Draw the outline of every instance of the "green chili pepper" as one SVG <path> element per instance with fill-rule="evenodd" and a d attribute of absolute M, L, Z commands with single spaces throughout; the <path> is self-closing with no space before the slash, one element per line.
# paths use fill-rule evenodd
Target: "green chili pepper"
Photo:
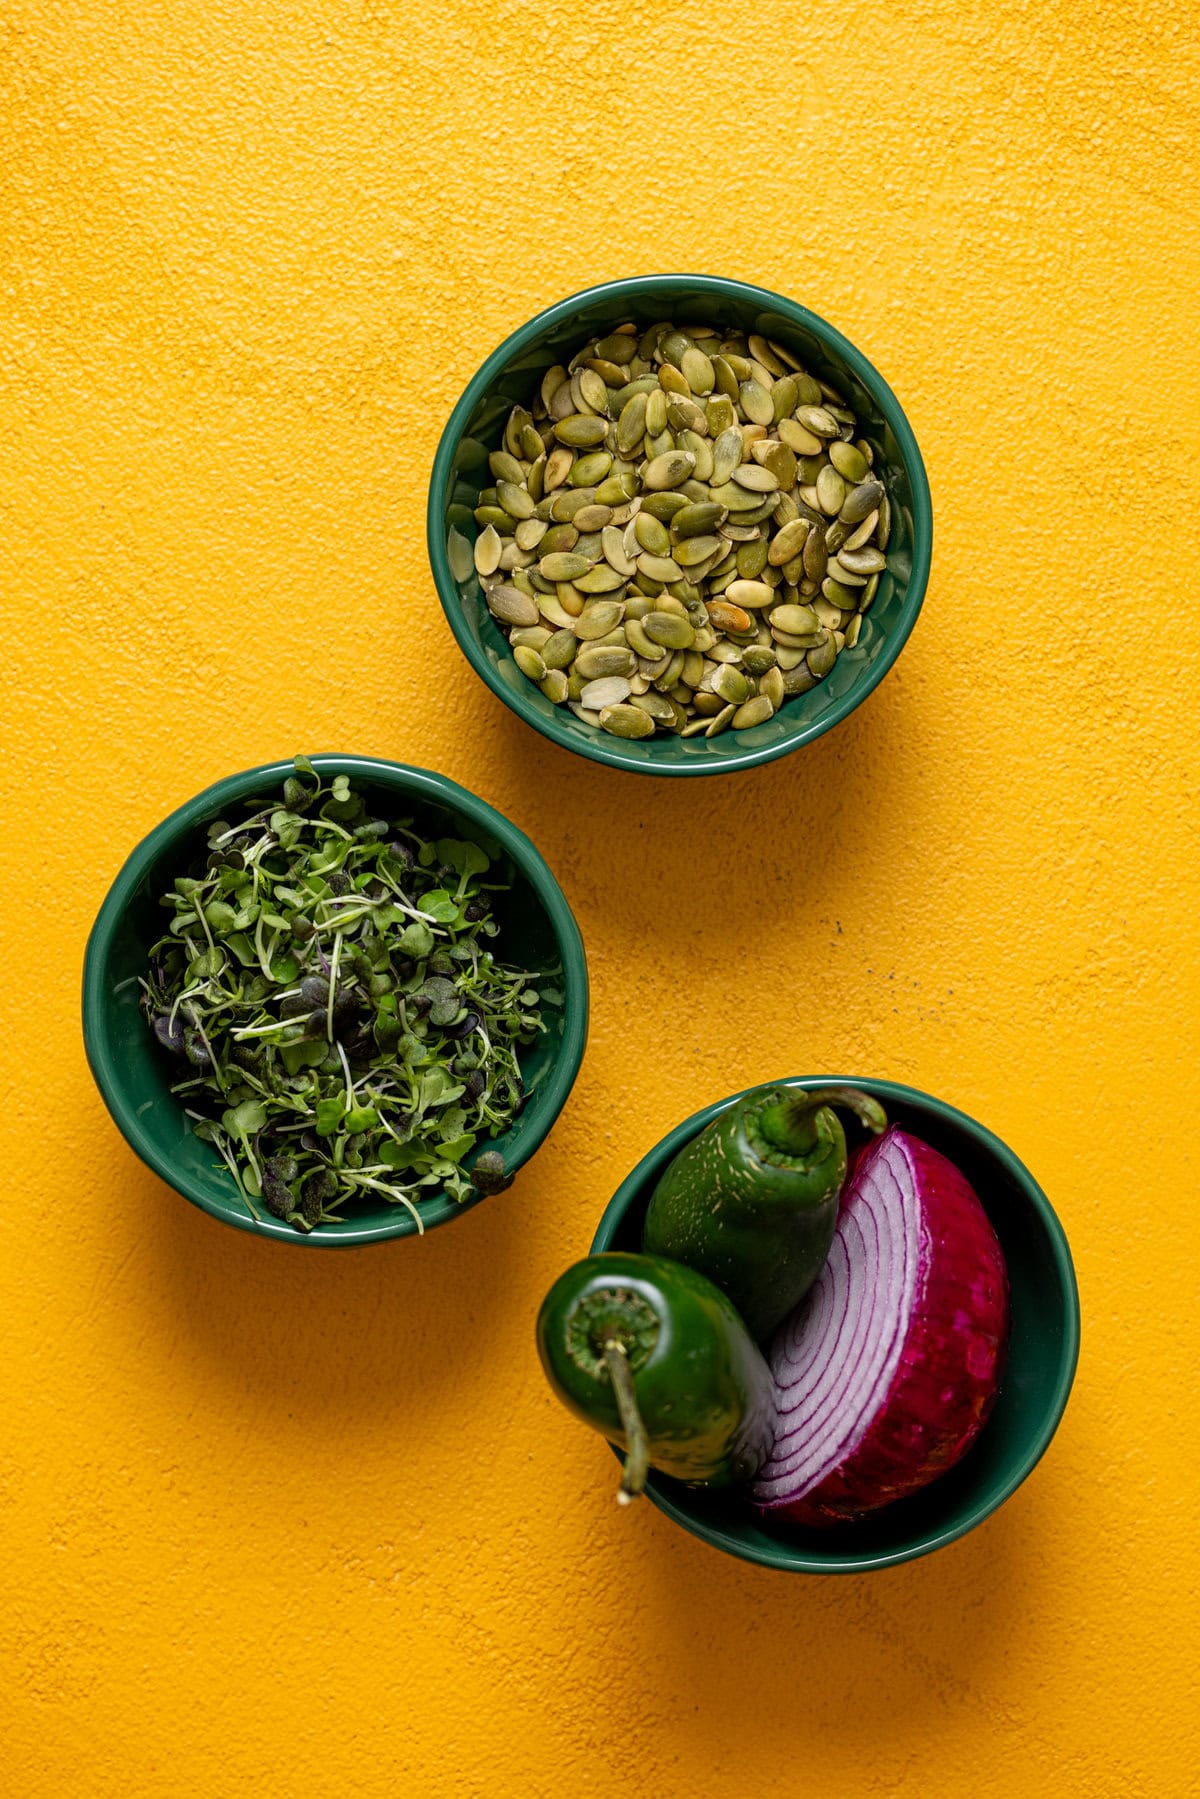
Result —
<path fill-rule="evenodd" d="M 831 1087 L 814 1092 L 766 1086 L 742 1096 L 678 1153 L 659 1181 L 647 1210 L 642 1247 L 650 1254 L 673 1257 L 703 1272 L 732 1299 L 758 1342 L 766 1339 L 802 1299 L 822 1268 L 832 1243 L 847 1165 L 846 1139 L 832 1106 L 848 1108 L 876 1135 L 886 1129 L 886 1116 L 876 1101 L 855 1089 Z"/>
<path fill-rule="evenodd" d="M 767 1365 L 729 1300 L 701 1273 L 663 1258 L 608 1251 L 577 1262 L 554 1283 L 541 1308 L 537 1328 L 538 1348 L 548 1379 L 560 1399 L 581 1420 L 627 1450 L 627 1458 L 619 1498 L 623 1504 L 642 1491 L 649 1466 L 689 1483 L 727 1485 L 750 1479 L 770 1451 L 775 1422 L 775 1390 Z"/>

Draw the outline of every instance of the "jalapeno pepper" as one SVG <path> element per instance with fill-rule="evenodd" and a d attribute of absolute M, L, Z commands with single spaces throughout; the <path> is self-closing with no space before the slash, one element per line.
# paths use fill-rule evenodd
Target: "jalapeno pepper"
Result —
<path fill-rule="evenodd" d="M 607 1251 L 574 1264 L 554 1283 L 541 1308 L 537 1328 L 539 1353 L 549 1381 L 562 1402 L 585 1423 L 625 1449 L 627 1456 L 619 1498 L 626 1502 L 642 1491 L 649 1466 L 689 1483 L 724 1485 L 749 1480 L 770 1451 L 775 1425 L 775 1389 L 767 1365 L 730 1301 L 700 1272 L 662 1258 Z"/>
<path fill-rule="evenodd" d="M 672 1257 L 702 1271 L 732 1299 L 756 1340 L 764 1341 L 801 1300 L 821 1270 L 832 1243 L 847 1165 L 846 1137 L 833 1106 L 848 1108 L 874 1134 L 886 1129 L 886 1116 L 876 1101 L 854 1089 L 833 1087 L 812 1091 L 771 1086 L 753 1090 L 731 1105 L 679 1152 L 661 1177 L 647 1210 L 642 1247 L 649 1253 Z"/>

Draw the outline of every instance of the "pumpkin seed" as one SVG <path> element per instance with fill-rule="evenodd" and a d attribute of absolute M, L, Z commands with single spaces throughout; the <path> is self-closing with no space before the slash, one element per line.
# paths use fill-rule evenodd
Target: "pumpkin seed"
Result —
<path fill-rule="evenodd" d="M 817 502 L 822 512 L 832 517 L 837 515 L 846 496 L 846 486 L 842 476 L 828 463 L 820 472 L 815 483 Z"/>
<path fill-rule="evenodd" d="M 604 527 L 601 533 L 602 548 L 605 559 L 616 572 L 627 579 L 632 577 L 636 571 L 636 561 L 627 554 L 624 545 L 624 532 L 612 523 Z"/>
<path fill-rule="evenodd" d="M 820 439 L 833 439 L 839 435 L 839 427 L 837 419 L 823 406 L 809 404 L 798 407 L 796 414 L 797 422 Z"/>
<path fill-rule="evenodd" d="M 554 435 L 559 444 L 573 448 L 593 447 L 603 442 L 606 436 L 608 427 L 606 421 L 591 415 L 575 413 L 557 422 L 554 426 Z"/>
<path fill-rule="evenodd" d="M 859 523 L 873 510 L 879 507 L 884 497 L 883 485 L 876 480 L 867 480 L 851 489 L 846 495 L 839 513 L 842 522 L 853 525 Z"/>
<path fill-rule="evenodd" d="M 736 566 L 739 578 L 754 580 L 762 575 L 768 560 L 769 546 L 766 538 L 761 537 L 739 546 L 736 555 Z"/>
<path fill-rule="evenodd" d="M 561 365 L 555 364 L 545 371 L 540 384 L 540 395 L 543 406 L 548 408 L 555 394 L 564 382 L 568 380 L 568 371 Z"/>
<path fill-rule="evenodd" d="M 739 399 L 743 415 L 753 423 L 764 427 L 774 422 L 774 405 L 768 389 L 759 380 L 751 378 L 742 381 L 739 387 Z"/>
<path fill-rule="evenodd" d="M 652 490 L 674 489 L 690 476 L 695 466 L 695 459 L 692 453 L 674 450 L 656 456 L 643 466 L 642 473 L 643 485 Z"/>
<path fill-rule="evenodd" d="M 802 552 L 812 528 L 806 520 L 796 519 L 781 527 L 769 544 L 767 559 L 772 566 L 785 566 Z"/>
<path fill-rule="evenodd" d="M 565 703 L 568 697 L 568 676 L 561 670 L 547 671 L 539 683 L 540 689 L 545 696 L 552 704 L 559 705 Z"/>
<path fill-rule="evenodd" d="M 710 358 L 701 350 L 693 345 L 689 345 L 682 353 L 679 363 L 680 370 L 693 393 L 705 396 L 711 393 L 715 384 L 715 372 Z"/>
<path fill-rule="evenodd" d="M 532 681 L 540 682 L 547 673 L 547 667 L 541 655 L 534 648 L 521 645 L 515 648 L 513 652 L 514 660 L 523 674 Z"/>
<path fill-rule="evenodd" d="M 688 619 L 670 611 L 659 610 L 648 613 L 642 623 L 645 634 L 652 642 L 670 650 L 686 650 L 693 644 L 694 630 Z"/>
<path fill-rule="evenodd" d="M 839 520 L 830 529 L 830 536 L 834 531 L 847 533 L 837 547 L 839 552 L 843 549 L 856 550 L 868 544 L 873 535 L 880 516 L 879 509 L 875 509 L 852 531 Z"/>
<path fill-rule="evenodd" d="M 815 612 L 810 608 L 795 604 L 784 603 L 773 608 L 769 616 L 769 621 L 772 627 L 786 634 L 799 637 L 811 634 L 818 629 L 818 620 Z"/>
<path fill-rule="evenodd" d="M 630 679 L 637 670 L 637 661 L 633 651 L 629 647 L 589 645 L 580 650 L 575 663 L 575 670 L 584 682 L 605 676 L 620 675 Z"/>
<path fill-rule="evenodd" d="M 665 692 L 675 686 L 682 672 L 684 653 L 683 649 L 676 649 L 670 653 L 664 665 L 651 677 L 656 688 Z"/>
<path fill-rule="evenodd" d="M 588 489 L 586 505 L 594 505 L 594 488 L 608 475 L 613 459 L 611 453 L 604 451 L 596 451 L 577 458 L 569 477 L 571 487 L 578 489 Z"/>
<path fill-rule="evenodd" d="M 592 560 L 573 551 L 559 551 L 543 555 L 538 564 L 539 571 L 545 579 L 553 582 L 574 581 L 578 576 L 585 575 L 593 566 Z"/>
<path fill-rule="evenodd" d="M 678 443 L 680 449 L 689 452 L 695 459 L 692 480 L 698 483 L 705 483 L 711 478 L 713 466 L 713 452 L 712 447 L 706 438 L 689 429 L 685 429 L 679 435 Z"/>
<path fill-rule="evenodd" d="M 602 599 L 586 604 L 574 623 L 573 628 L 576 636 L 582 640 L 588 642 L 604 637 L 621 622 L 623 610 L 620 602 Z"/>
<path fill-rule="evenodd" d="M 711 690 L 728 704 L 739 705 L 749 697 L 749 684 L 744 674 L 732 664 L 726 663 L 718 667 L 711 681 Z"/>
<path fill-rule="evenodd" d="M 556 522 L 572 522 L 576 515 L 594 502 L 594 492 L 587 489 L 563 491 L 556 495 L 552 505 L 552 515 Z"/>
<path fill-rule="evenodd" d="M 734 716 L 736 709 L 732 704 L 726 704 L 712 719 L 703 734 L 708 738 L 716 736 L 728 727 Z"/>
<path fill-rule="evenodd" d="M 735 404 L 739 398 L 739 379 L 727 357 L 719 354 L 712 358 L 716 387 L 719 393 Z"/>
<path fill-rule="evenodd" d="M 510 517 L 517 520 L 529 518 L 534 514 L 535 503 L 525 488 L 509 481 L 499 481 L 497 485 L 497 493 L 500 504 Z"/>
<path fill-rule="evenodd" d="M 742 579 L 733 581 L 726 590 L 726 597 L 736 605 L 751 610 L 758 610 L 771 604 L 774 599 L 774 589 L 764 581 Z"/>
<path fill-rule="evenodd" d="M 787 490 L 793 486 L 797 473 L 797 460 L 793 452 L 777 440 L 769 438 L 762 442 L 756 442 L 752 447 L 751 454 L 756 462 L 775 476 L 777 487 Z"/>
<path fill-rule="evenodd" d="M 577 611 L 571 612 L 558 595 L 539 595 L 536 602 L 541 617 L 556 629 L 569 629 L 573 631 L 582 607 L 581 595 L 576 598 Z"/>
<path fill-rule="evenodd" d="M 484 576 L 494 574 L 498 568 L 503 547 L 503 541 L 493 526 L 488 525 L 475 541 L 473 556 L 474 566 L 479 574 Z"/>
<path fill-rule="evenodd" d="M 807 662 L 810 672 L 822 677 L 830 672 L 837 657 L 837 646 L 831 633 L 826 633 L 820 645 L 808 651 Z"/>
<path fill-rule="evenodd" d="M 597 356 L 621 366 L 625 366 L 634 359 L 638 352 L 638 339 L 635 335 L 616 332 L 596 342 L 592 352 Z"/>
<path fill-rule="evenodd" d="M 601 729 L 617 737 L 634 740 L 652 736 L 655 731 L 655 721 L 638 707 L 630 703 L 606 706 L 598 715 Z"/>
<path fill-rule="evenodd" d="M 732 480 L 742 487 L 758 493 L 776 492 L 780 484 L 778 478 L 767 468 L 756 462 L 742 464 L 732 471 Z"/>
<path fill-rule="evenodd" d="M 546 493 L 550 493 L 562 485 L 569 477 L 574 461 L 573 451 L 559 444 L 547 454 L 543 478 L 543 485 Z"/>
<path fill-rule="evenodd" d="M 670 522 L 672 534 L 677 538 L 691 538 L 708 535 L 723 519 L 723 508 L 711 502 L 691 502 L 685 504 Z"/>
<path fill-rule="evenodd" d="M 675 724 L 675 707 L 670 698 L 653 689 L 649 689 L 643 694 L 632 695 L 630 702 L 658 722 Z"/>
<path fill-rule="evenodd" d="M 605 562 L 600 562 L 586 574 L 578 577 L 574 584 L 581 593 L 590 596 L 601 594 L 616 594 L 625 587 L 627 579 Z"/>
<path fill-rule="evenodd" d="M 776 433 L 780 440 L 798 456 L 816 456 L 822 452 L 822 439 L 808 430 L 796 419 L 782 418 L 777 422 Z"/>
<path fill-rule="evenodd" d="M 585 405 L 596 415 L 607 416 L 609 408 L 609 397 L 607 385 L 599 374 L 591 368 L 584 368 L 578 372 L 577 379 L 579 396 Z"/>
<path fill-rule="evenodd" d="M 638 559 L 638 568 L 649 580 L 659 582 L 665 585 L 680 579 L 683 570 L 672 557 L 660 557 L 643 554 Z"/>
<path fill-rule="evenodd" d="M 540 647 L 540 652 L 545 666 L 548 670 L 569 668 L 575 657 L 578 646 L 578 641 L 573 630 L 557 629 Z"/>
<path fill-rule="evenodd" d="M 830 575 L 821 583 L 821 591 L 824 597 L 843 610 L 855 607 L 857 603 L 856 591 L 852 588 L 844 585 Z"/>
<path fill-rule="evenodd" d="M 647 399 L 644 393 L 633 396 L 621 410 L 617 427 L 617 445 L 618 453 L 625 456 L 635 452 L 642 441 L 646 429 Z"/>
<path fill-rule="evenodd" d="M 641 494 L 639 515 L 648 514 L 661 522 L 670 522 L 676 514 L 689 504 L 688 495 L 677 492 L 651 492 Z"/>
<path fill-rule="evenodd" d="M 672 431 L 678 433 L 690 430 L 702 436 L 707 435 L 707 420 L 704 411 L 689 398 L 676 397 L 668 403 L 667 426 Z"/>
<path fill-rule="evenodd" d="M 537 624 L 539 616 L 539 608 L 530 598 L 512 586 L 493 586 L 488 592 L 486 598 L 488 607 L 494 617 L 506 624 L 520 626 L 529 626 Z"/>
<path fill-rule="evenodd" d="M 737 634 L 746 634 L 754 629 L 754 620 L 751 614 L 738 605 L 723 599 L 709 600 L 706 607 L 708 617 L 714 626 L 723 631 L 731 631 Z"/>
<path fill-rule="evenodd" d="M 858 484 L 865 480 L 869 473 L 869 466 L 864 455 L 852 444 L 838 440 L 830 444 L 828 452 L 830 463 L 844 478 L 849 484 Z"/>
<path fill-rule="evenodd" d="M 755 643 L 746 647 L 742 653 L 742 665 L 748 673 L 760 677 L 774 668 L 778 659 L 777 647 L 772 643 L 767 644 Z"/>
<path fill-rule="evenodd" d="M 606 676 L 586 683 L 582 686 L 579 697 L 581 703 L 587 707 L 598 712 L 607 706 L 621 704 L 629 698 L 631 690 L 628 678 L 621 676 Z"/>
<path fill-rule="evenodd" d="M 673 557 L 682 570 L 694 570 L 720 553 L 723 554 L 728 547 L 724 539 L 717 536 L 687 537 L 674 546 Z"/>
<path fill-rule="evenodd" d="M 748 729 L 765 722 L 774 714 L 775 708 L 769 696 L 761 694 L 747 700 L 738 707 L 731 721 L 731 728 L 735 730 Z"/>

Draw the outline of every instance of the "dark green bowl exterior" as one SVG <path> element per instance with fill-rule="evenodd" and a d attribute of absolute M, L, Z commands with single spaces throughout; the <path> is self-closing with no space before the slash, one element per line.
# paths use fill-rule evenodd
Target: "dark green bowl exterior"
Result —
<path fill-rule="evenodd" d="M 137 847 L 118 874 L 98 914 L 86 950 L 83 986 L 83 1032 L 88 1061 L 107 1108 L 135 1154 L 186 1199 L 229 1225 L 290 1244 L 344 1248 L 417 1233 L 417 1226 L 405 1208 L 383 1204 L 304 1234 L 264 1213 L 257 1223 L 248 1213 L 213 1150 L 193 1135 L 179 1102 L 169 1091 L 171 1071 L 141 1017 L 138 984 L 150 945 L 162 934 L 164 914 L 156 901 L 205 848 L 205 827 L 219 817 L 238 818 L 244 800 L 279 791 L 292 766 L 290 761 L 256 767 L 218 782 L 175 811 Z M 344 773 L 394 818 L 412 816 L 420 830 L 473 839 L 490 853 L 513 888 L 497 907 L 506 959 L 533 972 L 561 968 L 562 1004 L 543 1004 L 549 1030 L 519 1056 L 529 1101 L 510 1129 L 493 1143 L 512 1172 L 529 1159 L 547 1135 L 566 1100 L 581 1062 L 587 1032 L 588 986 L 583 942 L 565 897 L 533 843 L 488 804 L 439 774 L 390 762 L 354 756 L 318 755 L 312 760 L 324 778 Z M 479 1199 L 459 1203 L 442 1194 L 420 1206 L 426 1230 L 458 1217 Z"/>
<path fill-rule="evenodd" d="M 736 280 L 676 273 L 604 283 L 557 303 L 514 332 L 484 363 L 453 410 L 435 457 L 429 501 L 428 546 L 437 589 L 455 638 L 478 675 L 526 723 L 568 749 L 615 767 L 657 775 L 704 775 L 749 768 L 787 754 L 844 719 L 879 683 L 902 649 L 921 607 L 929 571 L 933 521 L 927 479 L 917 444 L 896 396 L 866 358 L 832 326 L 796 302 Z M 589 336 L 632 320 L 644 325 L 667 315 L 681 323 L 707 321 L 771 337 L 800 353 L 814 372 L 840 385 L 861 421 L 893 503 L 893 526 L 885 573 L 855 649 L 843 651 L 828 677 L 761 726 L 711 739 L 661 736 L 639 742 L 614 738 L 548 701 L 515 665 L 507 639 L 486 608 L 469 553 L 476 534 L 473 510 L 505 418 L 513 403 L 528 404 L 545 368 L 568 359 Z"/>
<path fill-rule="evenodd" d="M 764 1525 L 745 1497 L 693 1489 L 660 1475 L 652 1476 L 646 1491 L 658 1509 L 705 1542 L 734 1556 L 783 1571 L 818 1574 L 860 1573 L 915 1559 L 963 1536 L 997 1509 L 1027 1477 L 1049 1444 L 1065 1409 L 1078 1358 L 1080 1326 L 1078 1294 L 1068 1243 L 1049 1201 L 1018 1158 L 991 1132 L 951 1106 L 907 1086 L 852 1076 L 819 1076 L 783 1081 L 780 1085 L 809 1089 L 829 1084 L 858 1086 L 882 1102 L 890 1119 L 944 1153 L 971 1181 L 998 1235 L 1007 1262 L 1012 1298 L 1012 1335 L 1001 1389 L 986 1427 L 964 1460 L 918 1495 L 888 1507 L 872 1521 L 820 1531 Z M 660 1175 L 681 1147 L 741 1096 L 736 1094 L 685 1119 L 644 1158 L 621 1185 L 601 1219 L 591 1250 L 638 1249 L 646 1206 Z"/>

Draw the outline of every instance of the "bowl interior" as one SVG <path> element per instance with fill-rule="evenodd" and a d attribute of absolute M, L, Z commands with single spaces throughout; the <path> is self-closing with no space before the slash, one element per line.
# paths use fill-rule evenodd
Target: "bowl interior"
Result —
<path fill-rule="evenodd" d="M 816 1531 L 760 1522 L 746 1498 L 694 1489 L 654 1474 L 648 1489 L 655 1504 L 680 1524 L 713 1545 L 741 1557 L 793 1572 L 855 1572 L 912 1559 L 959 1537 L 991 1513 L 1025 1478 L 1046 1448 L 1066 1404 L 1078 1351 L 1078 1302 L 1069 1251 L 1058 1219 L 1031 1176 L 997 1138 L 961 1113 L 906 1086 L 851 1077 L 821 1077 L 779 1083 L 812 1088 L 834 1080 L 872 1092 L 886 1108 L 890 1120 L 919 1136 L 954 1162 L 973 1185 L 997 1233 L 1007 1262 L 1012 1298 L 1012 1332 L 1002 1387 L 988 1422 L 964 1460 L 922 1492 L 881 1511 L 876 1520 Z M 658 1178 L 680 1148 L 738 1095 L 691 1118 L 655 1147 L 618 1190 L 596 1233 L 593 1249 L 639 1249 L 646 1207 Z"/>
<path fill-rule="evenodd" d="M 215 1150 L 194 1136 L 180 1103 L 169 1091 L 176 1067 L 151 1037 L 139 1008 L 139 977 L 145 973 L 147 949 L 163 932 L 167 915 L 157 902 L 176 876 L 204 863 L 207 825 L 215 819 L 245 817 L 245 802 L 278 792 L 292 766 L 284 762 L 224 780 L 170 816 L 131 856 L 105 902 L 89 943 L 84 990 L 84 1036 L 94 1073 L 113 1118 L 136 1152 L 185 1197 L 231 1224 L 290 1242 L 344 1245 L 417 1231 L 407 1209 L 382 1201 L 304 1235 L 259 1209 L 261 1224 L 250 1218 Z M 319 756 L 312 760 L 325 779 L 345 772 L 388 819 L 410 820 L 423 835 L 470 838 L 484 848 L 510 891 L 495 897 L 495 914 L 502 930 L 494 945 L 504 960 L 545 977 L 539 988 L 546 1031 L 518 1056 L 529 1100 L 508 1131 L 487 1146 L 499 1150 L 511 1171 L 528 1159 L 552 1125 L 578 1068 L 586 1027 L 587 993 L 581 941 L 563 896 L 532 844 L 483 802 L 436 774 L 361 759 Z M 439 1192 L 420 1207 L 426 1230 L 447 1221 L 479 1201 L 457 1202 Z"/>
<path fill-rule="evenodd" d="M 770 760 L 831 727 L 864 698 L 896 659 L 919 609 L 928 572 L 931 529 L 928 488 L 920 454 L 898 403 L 877 370 L 833 328 L 795 303 L 741 283 L 705 277 L 663 276 L 614 283 L 562 302 L 518 331 L 490 357 L 470 384 L 446 428 L 435 464 L 430 503 L 429 545 L 438 589 L 456 638 L 479 674 L 528 723 L 569 748 L 610 764 L 661 774 L 711 773 Z M 632 320 L 643 327 L 663 317 L 762 334 L 796 351 L 812 373 L 838 386 L 856 412 L 892 501 L 893 523 L 885 573 L 854 650 L 843 650 L 829 676 L 761 726 L 713 739 L 662 737 L 637 742 L 615 739 L 549 702 L 516 666 L 505 635 L 487 610 L 472 560 L 478 492 L 491 483 L 487 457 L 500 443 L 505 420 L 513 404 L 528 405 L 547 367 L 567 360 L 592 335 Z"/>

